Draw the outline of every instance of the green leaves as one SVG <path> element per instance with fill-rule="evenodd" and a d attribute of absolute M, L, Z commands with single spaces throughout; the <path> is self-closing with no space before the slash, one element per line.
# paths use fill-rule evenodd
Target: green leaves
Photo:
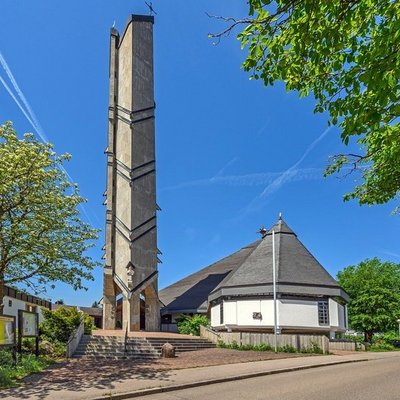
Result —
<path fill-rule="evenodd" d="M 345 196 L 345 200 L 356 199 L 362 204 L 380 204 L 397 197 L 400 192 L 400 167 L 399 162 L 400 130 L 400 2 L 389 0 L 360 0 L 353 2 L 338 0 L 327 1 L 317 0 L 283 0 L 269 1 L 249 0 L 250 12 L 253 18 L 238 36 L 242 46 L 247 50 L 247 57 L 242 66 L 253 78 L 262 80 L 266 86 L 273 85 L 276 80 L 285 82 L 286 90 L 296 90 L 302 98 L 312 93 L 316 100 L 315 112 L 328 112 L 330 116 L 329 123 L 340 128 L 342 142 L 346 145 L 354 142 L 359 148 L 358 157 L 336 157 L 332 159 L 333 164 L 326 170 L 326 175 L 339 172 L 344 167 L 359 171 L 361 182 L 353 191 Z"/>
<path fill-rule="evenodd" d="M 0 127 L 0 283 L 15 283 L 23 281 L 35 291 L 41 291 L 49 284 L 58 281 L 68 283 L 76 289 L 84 288 L 84 280 L 93 279 L 90 271 L 99 264 L 86 255 L 86 251 L 93 246 L 93 240 L 97 238 L 97 232 L 87 224 L 80 220 L 77 206 L 85 201 L 79 194 L 77 186 L 69 182 L 61 167 L 62 163 L 70 158 L 69 154 L 57 156 L 50 145 L 39 142 L 30 134 L 24 135 L 24 139 L 19 139 L 10 122 Z"/>
<path fill-rule="evenodd" d="M 207 326 L 209 325 L 209 319 L 204 315 L 196 314 L 192 316 L 181 314 L 176 319 L 178 329 L 179 333 L 184 334 L 190 334 L 198 336 L 200 333 L 200 325 Z"/>
<path fill-rule="evenodd" d="M 350 266 L 338 273 L 338 280 L 341 287 L 349 294 L 351 299 L 349 305 L 349 318 L 350 326 L 354 329 L 369 333 L 380 332 L 384 332 L 395 328 L 397 319 L 400 317 L 400 264 L 388 262 L 381 262 L 378 258 L 365 260 L 356 266 Z"/>

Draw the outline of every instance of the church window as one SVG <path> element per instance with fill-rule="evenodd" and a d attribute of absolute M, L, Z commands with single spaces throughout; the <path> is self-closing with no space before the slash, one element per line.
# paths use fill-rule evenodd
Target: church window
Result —
<path fill-rule="evenodd" d="M 318 316 L 319 324 L 322 325 L 329 325 L 329 312 L 328 301 L 326 300 L 322 300 L 324 301 L 318 301 Z"/>

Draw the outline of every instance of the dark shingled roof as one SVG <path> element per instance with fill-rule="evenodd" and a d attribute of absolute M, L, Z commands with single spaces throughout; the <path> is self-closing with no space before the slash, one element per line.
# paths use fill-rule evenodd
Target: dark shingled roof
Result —
<path fill-rule="evenodd" d="M 336 281 L 303 245 L 292 230 L 280 217 L 277 223 L 267 232 L 263 238 L 243 248 L 239 251 L 191 275 L 160 291 L 159 296 L 165 307 L 162 312 L 205 312 L 209 301 L 214 300 L 221 296 L 250 295 L 270 295 L 272 291 L 273 277 L 272 258 L 272 231 L 275 231 L 275 246 L 277 282 L 279 293 L 299 295 L 313 295 L 338 296 L 348 300 L 347 294 L 341 289 Z"/>
<path fill-rule="evenodd" d="M 230 272 L 244 261 L 244 260 L 261 241 L 261 239 L 251 244 L 213 264 L 163 289 L 159 293 L 159 298 L 166 307 L 162 311 L 163 313 L 167 312 L 205 312 L 207 309 L 207 300 L 209 293 L 215 289 L 218 285 Z"/>
<path fill-rule="evenodd" d="M 304 246 L 297 237 L 297 236 L 281 218 L 270 230 L 244 262 L 237 266 L 218 286 L 215 290 L 224 287 L 250 285 L 256 285 L 273 283 L 272 252 L 272 231 L 275 231 L 275 244 L 277 283 L 282 283 L 331 286 L 340 287 L 337 283 L 323 267 Z"/>

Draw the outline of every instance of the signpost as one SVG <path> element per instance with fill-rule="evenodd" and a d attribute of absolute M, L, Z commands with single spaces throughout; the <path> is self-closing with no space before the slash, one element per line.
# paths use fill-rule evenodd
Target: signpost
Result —
<path fill-rule="evenodd" d="M 14 316 L 6 315 L 0 315 L 0 347 L 11 347 L 14 360 L 16 363 L 16 353 L 15 349 L 16 345 L 16 325 Z"/>
<path fill-rule="evenodd" d="M 38 314 L 34 312 L 31 312 L 23 310 L 18 310 L 18 351 L 21 355 L 22 349 L 22 337 L 35 337 L 36 339 L 35 353 L 38 358 L 39 354 L 39 321 Z"/>
<path fill-rule="evenodd" d="M 15 317 L 13 316 L 4 315 L 0 315 L 0 346 L 14 346 L 15 344 Z"/>

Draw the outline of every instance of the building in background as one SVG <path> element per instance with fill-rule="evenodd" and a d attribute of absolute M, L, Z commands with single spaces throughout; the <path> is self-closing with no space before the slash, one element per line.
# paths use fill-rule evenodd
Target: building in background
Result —
<path fill-rule="evenodd" d="M 190 314 L 198 313 L 209 315 L 213 329 L 233 331 L 253 331 L 272 332 L 274 327 L 273 273 L 272 230 L 275 233 L 276 280 L 277 296 L 277 325 L 281 333 L 328 334 L 332 337 L 345 331 L 347 327 L 347 316 L 346 307 L 349 297 L 333 278 L 303 245 L 296 235 L 280 217 L 276 224 L 269 230 L 262 231 L 262 238 L 231 255 L 191 275 L 160 291 L 160 299 L 164 305 L 161 311 L 162 330 L 176 330 L 175 318 L 181 313 Z"/>
<path fill-rule="evenodd" d="M 6 315 L 10 315 L 18 317 L 18 310 L 28 311 L 37 313 L 39 316 L 39 324 L 43 319 L 43 315 L 41 309 L 43 307 L 52 310 L 52 303 L 39 297 L 32 295 L 26 293 L 11 287 L 4 285 L 4 293 L 3 302 L 4 306 L 3 313 Z"/>

